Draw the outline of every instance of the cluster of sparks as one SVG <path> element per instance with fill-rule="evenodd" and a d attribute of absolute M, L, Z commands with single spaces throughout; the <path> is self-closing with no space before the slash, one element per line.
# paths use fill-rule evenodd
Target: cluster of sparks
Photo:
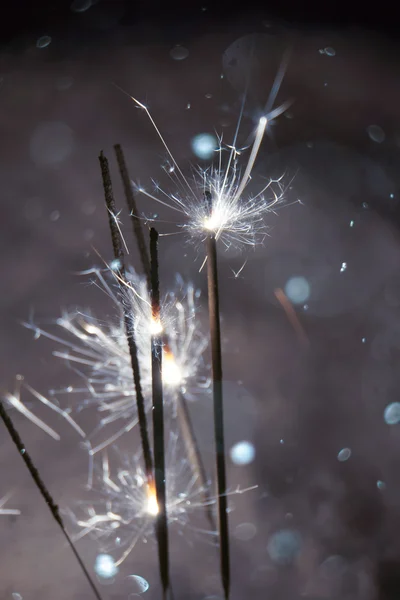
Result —
<path fill-rule="evenodd" d="M 284 176 L 274 179 L 270 179 L 254 194 L 244 195 L 251 180 L 253 168 L 269 121 L 268 117 L 261 117 L 256 129 L 248 160 L 243 171 L 240 165 L 240 157 L 248 148 L 237 149 L 237 141 L 240 119 L 232 145 L 223 145 L 221 137 L 219 141 L 219 146 L 216 150 L 218 157 L 217 165 L 205 169 L 197 168 L 192 184 L 186 177 L 179 166 L 156 124 L 147 107 L 136 99 L 131 97 L 138 107 L 145 111 L 167 152 L 170 162 L 165 170 L 178 189 L 171 194 L 164 190 L 153 180 L 155 193 L 150 193 L 142 186 L 134 184 L 137 191 L 158 203 L 180 213 L 185 218 L 181 226 L 188 232 L 190 239 L 204 241 L 210 232 L 228 248 L 232 247 L 254 246 L 263 240 L 267 231 L 265 215 L 275 210 L 284 198 L 285 188 L 283 182 Z M 282 112 L 284 107 L 271 114 L 272 119 Z M 223 164 L 224 152 L 228 153 L 227 165 Z M 210 195 L 209 205 L 204 201 L 205 193 Z"/>
<path fill-rule="evenodd" d="M 93 435 L 103 430 L 108 431 L 114 423 L 119 424 L 117 431 L 113 433 L 94 446 L 89 441 L 90 453 L 95 454 L 117 440 L 123 434 L 130 431 L 138 422 L 136 403 L 136 392 L 132 376 L 132 367 L 122 313 L 118 310 L 113 323 L 104 323 L 86 312 L 66 312 L 55 323 L 64 331 L 63 335 L 55 335 L 31 322 L 25 325 L 34 330 L 36 339 L 42 335 L 62 345 L 64 349 L 53 351 L 54 355 L 66 361 L 82 376 L 83 385 L 50 391 L 51 396 L 56 397 L 65 394 L 78 396 L 77 411 L 94 406 L 100 416 L 100 421 Z M 152 334 L 159 333 L 164 337 L 163 350 L 163 381 L 165 388 L 165 402 L 173 404 L 178 392 L 184 392 L 187 399 L 195 399 L 200 394 L 209 391 L 210 383 L 204 358 L 209 339 L 202 331 L 197 313 L 196 303 L 200 294 L 191 283 L 186 284 L 179 275 L 176 279 L 176 289 L 165 296 L 160 317 L 157 322 L 152 316 L 149 294 L 145 278 L 130 270 L 127 274 L 127 282 L 123 290 L 123 302 L 127 304 L 134 320 L 133 327 L 137 347 L 147 412 L 151 410 L 151 352 L 149 340 Z M 90 270 L 112 300 L 120 307 L 119 301 L 99 269 Z M 49 400 L 40 396 L 32 389 L 37 398 L 50 404 Z M 32 415 L 24 414 L 33 420 Z"/>
<path fill-rule="evenodd" d="M 149 483 L 144 470 L 141 450 L 128 459 L 114 445 L 112 449 L 117 467 L 112 469 L 108 451 L 102 453 L 101 465 L 96 465 L 91 489 L 96 499 L 78 502 L 75 508 L 66 512 L 74 526 L 79 528 L 79 532 L 75 537 L 75 541 L 89 535 L 94 538 L 102 551 L 118 555 L 114 562 L 117 567 L 125 560 L 139 541 L 145 542 L 153 538 L 155 519 L 159 513 L 154 482 Z M 212 515 L 218 498 L 210 495 L 211 481 L 202 482 L 189 460 L 180 436 L 178 422 L 173 418 L 170 424 L 170 430 L 166 447 L 165 459 L 167 472 L 166 507 L 169 527 L 173 527 L 181 534 L 189 528 L 194 535 L 215 543 L 218 531 L 214 528 L 201 526 L 195 517 L 206 508 L 210 508 Z M 258 487 L 252 486 L 244 489 L 238 488 L 227 492 L 229 496 L 242 494 Z"/>
<path fill-rule="evenodd" d="M 93 491 L 97 494 L 94 501 L 80 502 L 75 510 L 69 512 L 71 519 L 80 529 L 79 538 L 89 535 L 95 538 L 102 550 L 106 552 L 119 552 L 119 556 L 115 561 L 116 567 L 121 564 L 140 540 L 145 541 L 153 537 L 155 519 L 159 513 L 154 482 L 149 483 L 142 465 L 142 456 L 140 451 L 128 459 L 115 450 L 118 466 L 113 474 L 107 452 L 103 453 L 101 466 L 94 471 Z M 178 431 L 176 423 L 169 435 L 165 457 L 168 476 L 166 484 L 168 525 L 175 526 L 181 531 L 190 525 L 191 515 L 205 506 L 204 495 L 205 490 L 204 485 L 193 470 L 184 450 Z M 216 531 L 207 531 L 208 535 L 215 539 Z M 216 499 L 211 499 L 209 503 L 214 504 Z"/>

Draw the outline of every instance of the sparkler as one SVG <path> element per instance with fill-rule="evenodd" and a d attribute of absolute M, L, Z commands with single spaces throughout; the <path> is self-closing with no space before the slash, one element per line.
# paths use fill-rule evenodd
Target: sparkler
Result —
<path fill-rule="evenodd" d="M 143 456 L 145 463 L 148 482 L 152 481 L 153 475 L 153 465 L 147 428 L 147 422 L 144 399 L 142 391 L 137 348 L 135 338 L 131 312 L 122 301 L 122 306 L 126 335 L 128 344 L 135 387 L 138 418 L 143 451 Z M 118 270 L 119 280 L 126 285 L 125 269 L 123 261 L 124 259 L 119 228 L 118 229 L 116 211 L 107 159 L 101 153 L 99 159 L 102 173 L 105 196 L 106 203 L 109 215 L 109 223 L 115 260 L 119 262 Z"/>
<path fill-rule="evenodd" d="M 104 551 L 113 553 L 121 551 L 115 562 L 117 567 L 125 560 L 139 541 L 154 539 L 155 525 L 160 509 L 157 500 L 155 485 L 148 486 L 147 478 L 142 466 L 142 451 L 138 452 L 129 458 L 122 455 L 114 448 L 118 466 L 114 469 L 110 468 L 110 462 L 107 452 L 103 453 L 101 469 L 96 466 L 92 491 L 93 500 L 78 503 L 75 511 L 69 510 L 70 519 L 81 531 L 74 537 L 75 541 L 87 535 L 94 537 Z M 181 532 L 188 527 L 195 531 L 206 534 L 214 539 L 217 532 L 200 530 L 191 526 L 191 520 L 197 511 L 204 509 L 204 488 L 198 476 L 194 473 L 178 432 L 178 425 L 174 419 L 170 424 L 170 430 L 165 448 L 166 482 L 166 514 L 168 527 L 176 527 Z M 211 499 L 210 504 L 215 503 L 215 499 Z"/>
<path fill-rule="evenodd" d="M 146 244 L 139 217 L 135 199 L 124 156 L 121 146 L 118 143 L 114 148 L 120 172 L 121 178 L 123 183 L 124 191 L 132 223 L 134 233 L 137 243 L 143 271 L 146 276 L 148 281 L 148 286 L 150 283 L 150 264 L 147 251 Z"/>
<path fill-rule="evenodd" d="M 100 595 L 91 577 L 65 528 L 64 524 L 60 515 L 59 510 L 48 490 L 41 478 L 39 473 L 33 462 L 12 421 L 5 409 L 2 402 L 0 400 L 0 416 L 9 434 L 24 462 L 35 484 L 46 503 L 54 519 L 61 529 L 82 570 L 97 600 L 102 600 Z"/>
<path fill-rule="evenodd" d="M 152 377 L 153 417 L 153 439 L 156 499 L 158 508 L 156 522 L 156 534 L 158 543 L 160 571 L 163 588 L 164 599 L 169 588 L 169 566 L 166 494 L 166 477 L 164 443 L 164 418 L 163 395 L 162 358 L 162 342 L 161 331 L 158 327 L 151 335 Z M 160 323 L 160 299 L 158 259 L 158 232 L 152 227 L 150 233 L 150 277 L 152 312 L 152 318 L 155 323 Z"/>
<path fill-rule="evenodd" d="M 226 490 L 226 478 L 223 407 L 222 361 L 220 323 L 219 300 L 217 260 L 216 233 L 210 232 L 207 241 L 207 267 L 208 297 L 212 362 L 213 387 L 214 421 L 218 498 L 218 512 L 220 547 L 220 554 L 221 572 L 225 598 L 229 598 L 230 582 L 229 537 Z M 205 198 L 209 214 L 212 214 L 212 198 L 210 193 L 206 191 Z"/>

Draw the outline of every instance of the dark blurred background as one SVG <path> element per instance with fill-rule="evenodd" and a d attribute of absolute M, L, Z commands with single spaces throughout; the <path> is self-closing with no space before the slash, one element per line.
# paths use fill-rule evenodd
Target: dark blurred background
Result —
<path fill-rule="evenodd" d="M 162 168 L 167 156 L 152 126 L 121 88 L 146 103 L 183 171 L 189 176 L 192 164 L 208 164 L 193 152 L 192 141 L 197 134 L 223 134 L 226 141 L 232 140 L 249 72 L 249 84 L 238 146 L 246 144 L 266 103 L 283 55 L 290 48 L 290 60 L 275 105 L 292 98 L 293 105 L 270 126 L 253 173 L 252 190 L 258 190 L 265 178 L 284 175 L 289 185 L 285 204 L 269 220 L 269 234 L 262 247 L 220 253 L 227 449 L 244 440 L 254 445 L 255 459 L 243 467 L 228 458 L 229 487 L 259 485 L 258 489 L 232 498 L 232 599 L 257 598 L 392 599 L 400 594 L 400 490 L 399 469 L 400 433 L 394 404 L 391 420 L 384 408 L 399 401 L 400 303 L 400 175 L 400 105 L 398 21 L 395 9 L 383 3 L 361 6 L 349 3 L 284 4 L 81 0 L 53 2 L 9 2 L 1 7 L 0 69 L 1 291 L 0 386 L 13 392 L 17 373 L 40 392 L 75 384 L 77 379 L 52 353 L 56 346 L 20 326 L 33 314 L 42 323 L 58 317 L 62 308 L 89 307 L 100 319 L 112 318 L 112 304 L 79 272 L 112 257 L 97 156 L 102 149 L 109 158 L 123 224 L 128 221 L 112 145 L 122 143 L 133 179 L 149 186 L 152 177 L 169 186 Z M 21 516 L 0 515 L 0 598 L 17 600 L 90 599 L 92 594 L 2 427 L 0 435 L 0 498 L 13 492 L 5 507 L 20 509 Z M 63 435 L 57 443 L 21 416 L 14 416 L 21 434 L 57 502 L 64 508 L 80 497 L 88 463 L 73 431 L 24 391 L 27 406 Z M 188 533 L 172 542 L 172 573 L 176 598 L 221 598 L 216 549 Z M 104 599 L 135 598 L 138 592 L 128 575 L 139 575 L 149 582 L 148 598 L 160 597 L 155 547 L 139 543 L 112 584 L 101 588 Z M 162 284 L 166 290 L 178 271 L 205 292 L 201 251 L 176 235 L 162 237 Z M 213 454 L 210 399 L 190 407 L 207 462 Z M 176 214 L 139 197 L 139 210 L 147 216 L 158 213 L 161 233 L 176 232 Z M 307 337 L 301 339 L 274 292 L 284 290 Z M 91 569 L 98 550 L 87 538 L 77 545 Z M 138 261 L 132 244 L 132 262 Z"/>

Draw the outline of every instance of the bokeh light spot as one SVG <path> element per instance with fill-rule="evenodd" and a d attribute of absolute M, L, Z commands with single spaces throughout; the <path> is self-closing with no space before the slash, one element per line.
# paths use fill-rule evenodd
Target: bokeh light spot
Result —
<path fill-rule="evenodd" d="M 297 557 L 301 550 L 302 544 L 302 539 L 301 535 L 298 531 L 286 529 L 283 529 L 273 534 L 270 539 L 267 546 L 267 551 L 271 559 L 275 562 L 281 565 L 286 565 L 292 563 Z"/>
<path fill-rule="evenodd" d="M 295 276 L 288 280 L 285 286 L 285 293 L 288 298 L 292 303 L 297 304 L 302 304 L 309 298 L 310 294 L 310 286 L 308 282 L 304 277 L 300 276 Z"/>
<path fill-rule="evenodd" d="M 389 425 L 395 425 L 399 423 L 400 421 L 400 402 L 393 402 L 386 407 L 384 411 L 384 421 Z"/>
<path fill-rule="evenodd" d="M 71 10 L 74 12 L 84 12 L 90 8 L 92 4 L 91 0 L 74 0 L 70 6 Z"/>
<path fill-rule="evenodd" d="M 192 150 L 197 157 L 201 159 L 208 159 L 212 157 L 218 145 L 216 137 L 211 134 L 202 133 L 195 136 L 192 140 L 191 144 Z"/>
<path fill-rule="evenodd" d="M 231 459 L 234 464 L 239 465 L 245 465 L 249 464 L 254 460 L 255 456 L 255 449 L 253 444 L 247 441 L 241 441 L 236 444 L 231 448 L 230 453 Z"/>
<path fill-rule="evenodd" d="M 382 143 L 385 139 L 385 134 L 383 130 L 380 126 L 376 125 L 371 125 L 367 127 L 367 133 L 371 140 L 377 143 Z"/>
<path fill-rule="evenodd" d="M 46 36 L 42 36 L 37 40 L 36 45 L 37 48 L 41 49 L 45 48 L 49 46 L 52 40 L 53 39 L 49 36 L 45 35 Z"/>
<path fill-rule="evenodd" d="M 347 461 L 350 458 L 351 454 L 351 449 L 349 448 L 344 448 L 340 450 L 337 456 L 338 461 L 343 462 Z"/>
<path fill-rule="evenodd" d="M 180 45 L 176 45 L 175 47 L 170 50 L 170 55 L 174 60 L 178 60 L 178 61 L 186 59 L 189 55 L 189 53 L 188 49 Z"/>
<path fill-rule="evenodd" d="M 130 579 L 131 585 L 131 593 L 136 594 L 141 594 L 146 592 L 149 588 L 149 584 L 147 580 L 142 577 L 138 575 L 132 575 L 128 576 L 129 581 Z"/>
<path fill-rule="evenodd" d="M 257 532 L 257 529 L 253 523 L 242 523 L 237 525 L 234 531 L 234 537 L 241 541 L 248 541 L 254 538 Z"/>

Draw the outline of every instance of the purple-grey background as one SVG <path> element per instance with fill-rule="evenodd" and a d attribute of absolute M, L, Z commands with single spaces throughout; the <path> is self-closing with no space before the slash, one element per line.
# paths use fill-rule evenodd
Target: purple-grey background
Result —
<path fill-rule="evenodd" d="M 364 29 L 308 28 L 264 17 L 232 18 L 217 27 L 200 6 L 191 27 L 170 19 L 167 27 L 147 19 L 124 27 L 124 3 L 98 3 L 79 13 L 65 8 L 66 25 L 51 26 L 50 19 L 12 36 L 0 51 L 0 165 L 2 193 L 0 382 L 3 390 L 12 391 L 17 373 L 40 392 L 74 383 L 73 374 L 51 354 L 55 344 L 34 336 L 18 323 L 33 314 L 40 320 L 58 317 L 62 308 L 89 307 L 102 319 L 112 312 L 106 297 L 76 273 L 100 262 L 95 250 L 108 261 L 111 249 L 97 156 L 102 148 L 109 158 L 123 223 L 128 223 L 112 147 L 115 142 L 123 145 L 132 177 L 144 184 L 163 177 L 164 149 L 146 117 L 116 85 L 147 104 L 185 174 L 197 160 L 191 149 L 191 139 L 198 133 L 218 131 L 228 142 L 233 134 L 249 66 L 249 34 L 255 46 L 248 97 L 238 145 L 245 143 L 267 98 L 285 48 L 292 47 L 290 63 L 276 103 L 294 98 L 288 113 L 277 120 L 264 142 L 253 175 L 253 191 L 266 176 L 283 174 L 291 182 L 286 205 L 271 217 L 265 245 L 240 253 L 220 253 L 221 304 L 223 323 L 227 448 L 243 439 L 255 443 L 256 459 L 245 468 L 228 461 L 229 487 L 259 485 L 259 489 L 234 498 L 230 518 L 232 550 L 232 598 L 395 598 L 400 588 L 399 506 L 399 429 L 383 422 L 384 407 L 398 399 L 400 277 L 399 198 L 400 119 L 397 45 L 385 35 Z M 6 506 L 21 509 L 19 517 L 0 516 L 0 597 L 6 599 L 19 592 L 24 600 L 91 598 L 91 592 L 2 427 L 0 441 L 1 496 L 14 491 Z M 16 424 L 56 501 L 64 507 L 81 495 L 88 463 L 73 431 L 26 395 L 30 408 L 63 434 L 60 443 L 52 440 L 22 417 L 15 416 Z M 172 574 L 176 599 L 221 596 L 216 549 L 188 533 L 185 539 L 172 536 Z M 105 599 L 135 597 L 128 575 L 140 575 L 150 583 L 147 598 L 160 598 L 156 549 L 152 544 L 137 545 L 113 584 L 100 588 Z M 166 289 L 178 271 L 205 291 L 204 273 L 199 273 L 203 255 L 180 236 L 162 237 L 162 284 Z M 311 296 L 296 308 L 310 345 L 301 344 L 274 292 L 295 275 L 307 278 Z M 300 550 L 289 565 L 276 564 L 266 549 L 272 535 L 283 528 L 301 533 Z M 210 463 L 212 436 L 210 401 L 191 407 L 206 459 Z M 176 231 L 175 214 L 140 197 L 140 210 L 148 215 L 157 212 L 163 234 Z M 90 568 L 96 557 L 96 546 L 88 538 L 77 545 Z M 188 58 L 178 62 L 169 53 L 179 43 L 189 50 Z M 347 446 L 353 453 L 347 462 L 337 461 L 338 452 Z M 243 540 L 244 523 L 254 524 L 254 538 Z M 53 39 L 46 48 L 37 48 L 37 39 L 47 34 Z M 248 259 L 240 277 L 233 275 Z"/>

